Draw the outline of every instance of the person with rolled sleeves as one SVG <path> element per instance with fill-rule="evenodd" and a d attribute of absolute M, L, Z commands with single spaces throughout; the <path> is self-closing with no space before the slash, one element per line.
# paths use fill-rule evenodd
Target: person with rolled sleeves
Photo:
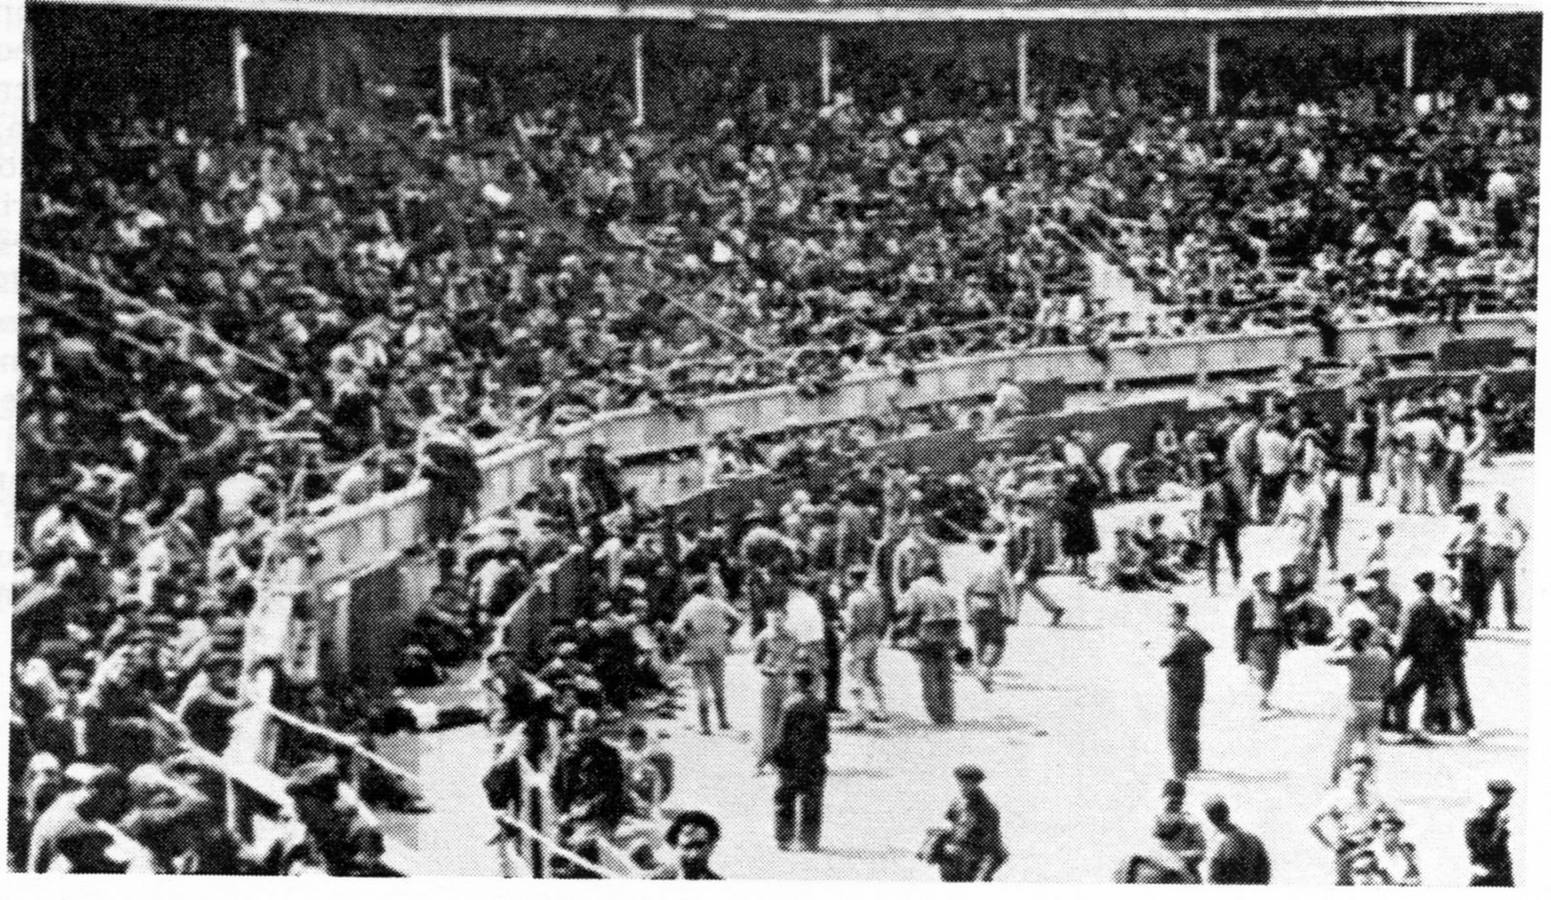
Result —
<path fill-rule="evenodd" d="M 1172 640 L 1168 651 L 1158 662 L 1165 669 L 1168 694 L 1167 734 L 1174 776 L 1181 780 L 1200 768 L 1200 712 L 1203 704 L 1206 684 L 1205 658 L 1213 649 L 1212 645 L 1188 624 L 1189 608 L 1186 603 L 1177 602 L 1172 605 Z"/>
<path fill-rule="evenodd" d="M 1507 812 L 1514 790 L 1512 783 L 1501 778 L 1489 782 L 1487 786 L 1490 798 L 1487 804 L 1465 823 L 1465 838 L 1473 870 L 1470 886 L 1514 887 L 1514 880 L 1509 843 L 1510 833 Z"/>

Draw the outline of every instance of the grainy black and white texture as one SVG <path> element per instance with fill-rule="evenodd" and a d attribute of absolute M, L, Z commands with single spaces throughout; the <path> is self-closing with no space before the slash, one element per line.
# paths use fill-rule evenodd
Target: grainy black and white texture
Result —
<path fill-rule="evenodd" d="M 12 871 L 244 874 L 1433 885 L 1510 884 L 1527 845 L 1513 791 L 1528 775 L 1536 279 L 1541 20 L 1535 11 L 1369 3 L 1044 5 L 746 1 L 693 9 L 656 4 L 350 4 L 318 0 L 265 12 L 32 2 L 26 11 L 8 858 Z"/>

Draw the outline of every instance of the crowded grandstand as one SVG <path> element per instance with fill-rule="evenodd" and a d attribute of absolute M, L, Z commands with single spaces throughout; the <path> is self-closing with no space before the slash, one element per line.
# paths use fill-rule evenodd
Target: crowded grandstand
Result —
<path fill-rule="evenodd" d="M 699 877 L 732 809 L 684 809 L 673 799 L 712 774 L 650 735 L 671 718 L 709 735 L 729 728 L 719 666 L 749 649 L 765 682 L 753 767 L 778 769 L 776 839 L 819 842 L 798 701 L 816 699 L 841 729 L 891 728 L 875 666 L 851 666 L 861 634 L 920 658 L 927 718 L 951 728 L 954 672 L 994 689 L 1000 651 L 929 658 L 928 583 L 978 547 L 1060 623 L 1066 612 L 1053 573 L 1105 595 L 1181 595 L 1241 577 L 1238 545 L 1219 547 L 1224 502 L 1252 529 L 1309 529 L 1284 549 L 1277 616 L 1291 646 L 1331 644 L 1355 601 L 1324 596 L 1321 539 L 1335 569 L 1342 498 L 1406 522 L 1469 508 L 1494 465 L 1533 450 L 1541 19 L 1507 9 L 1204 5 L 1205 19 L 1152 3 L 1147 24 L 986 9 L 946 25 L 924 4 L 883 22 L 872 4 L 735 4 L 683 18 L 655 8 L 495 12 L 491 5 L 448 3 L 441 19 L 329 15 L 328 3 L 241 13 L 148 3 L 36 2 L 27 7 L 9 861 L 19 871 L 385 875 L 442 871 L 401 837 L 442 816 L 481 816 L 499 846 L 471 848 L 523 877 Z M 1516 631 L 1513 582 L 1524 535 L 1450 548 L 1463 611 L 1448 620 L 1460 644 L 1487 627 L 1494 587 Z M 406 733 L 461 733 L 488 810 L 448 809 L 425 785 Z M 1377 824 L 1371 841 L 1336 847 L 1338 880 L 1416 884 Z M 1427 681 L 1427 731 L 1473 733 L 1462 663 Z M 949 880 L 989 879 L 1007 860 L 958 833 L 921 854 Z M 1207 881 L 1170 811 L 1157 825 L 1178 881 Z M 1374 616 L 1398 660 L 1410 657 L 1409 618 Z M 957 829 L 986 772 L 964 766 Z M 1402 738 L 1415 685 L 1384 722 Z M 708 636 L 703 623 L 725 613 L 734 635 Z M 1140 503 L 1144 524 L 1105 525 Z M 1180 784 L 1200 770 L 1174 756 Z"/>

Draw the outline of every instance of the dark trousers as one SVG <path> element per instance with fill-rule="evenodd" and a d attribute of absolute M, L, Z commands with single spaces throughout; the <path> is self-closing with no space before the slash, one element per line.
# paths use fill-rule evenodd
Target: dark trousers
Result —
<path fill-rule="evenodd" d="M 1443 698 L 1448 686 L 1448 674 L 1444 666 L 1435 660 L 1422 665 L 1414 658 L 1406 673 L 1391 690 L 1386 698 L 1385 727 L 1394 730 L 1409 731 L 1409 707 L 1419 689 L 1426 688 L 1430 705 L 1435 705 Z"/>
<path fill-rule="evenodd" d="M 1274 474 L 1262 474 L 1260 481 L 1260 489 L 1258 513 L 1262 524 L 1271 522 L 1278 513 L 1285 490 L 1290 477 L 1290 469 Z"/>
<path fill-rule="evenodd" d="M 1464 657 L 1448 660 L 1446 665 L 1449 690 L 1454 702 L 1453 714 L 1454 722 L 1450 724 L 1446 710 L 1441 715 L 1439 724 L 1444 726 L 1442 730 L 1453 730 L 1449 725 L 1457 725 L 1460 730 L 1473 730 L 1476 725 L 1469 693 Z"/>
<path fill-rule="evenodd" d="M 1237 584 L 1242 574 L 1242 556 L 1239 543 L 1240 529 L 1235 526 L 1219 526 L 1207 528 L 1207 569 L 1209 584 L 1213 592 L 1217 590 L 1219 565 L 1218 551 L 1220 546 L 1227 558 L 1234 583 Z"/>
<path fill-rule="evenodd" d="M 1467 553 L 1459 557 L 1459 586 L 1461 598 L 1466 604 L 1470 611 L 1473 628 L 1483 628 L 1487 626 L 1489 615 L 1489 585 L 1486 566 L 1480 553 Z"/>
<path fill-rule="evenodd" d="M 1319 557 L 1322 550 L 1328 551 L 1330 561 L 1329 568 L 1333 570 L 1338 567 L 1338 549 L 1340 529 L 1342 522 L 1341 516 L 1326 516 L 1322 515 L 1318 524 L 1318 531 L 1315 536 L 1311 565 L 1317 569 Z"/>
<path fill-rule="evenodd" d="M 1489 603 L 1492 590 L 1498 583 L 1502 583 L 1505 618 L 1510 626 L 1516 624 L 1516 555 L 1507 548 L 1497 547 L 1488 547 L 1485 553 L 1484 560 L 1485 582 L 1482 601 L 1489 611 Z"/>
<path fill-rule="evenodd" d="M 796 832 L 802 846 L 811 849 L 818 848 L 821 832 L 825 772 L 815 773 L 782 768 L 778 773 L 779 779 L 774 794 L 775 818 L 775 835 L 777 844 L 784 847 L 790 845 Z M 800 819 L 797 810 L 799 798 L 801 802 Z"/>
<path fill-rule="evenodd" d="M 1175 777 L 1181 779 L 1200 768 L 1200 743 L 1199 739 L 1201 699 L 1170 697 L 1167 721 L 1167 736 Z"/>

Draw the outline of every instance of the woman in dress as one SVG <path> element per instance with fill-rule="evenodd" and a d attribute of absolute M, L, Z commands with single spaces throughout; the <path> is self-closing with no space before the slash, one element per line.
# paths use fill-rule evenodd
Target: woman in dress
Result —
<path fill-rule="evenodd" d="M 1085 466 L 1072 466 L 1067 469 L 1067 479 L 1060 496 L 1059 521 L 1061 536 L 1061 553 L 1070 559 L 1073 573 L 1091 581 L 1092 577 L 1088 567 L 1089 557 L 1101 547 L 1094 512 L 1100 493 L 1100 488 Z"/>

